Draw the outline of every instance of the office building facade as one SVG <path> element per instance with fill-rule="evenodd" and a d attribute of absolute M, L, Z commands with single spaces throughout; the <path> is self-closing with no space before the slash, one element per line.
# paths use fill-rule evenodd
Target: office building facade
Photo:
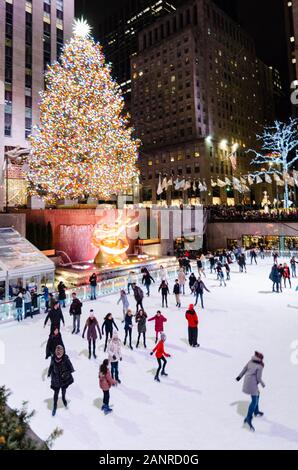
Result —
<path fill-rule="evenodd" d="M 190 197 L 191 201 L 207 204 L 227 203 L 234 204 L 242 201 L 244 197 L 229 185 L 222 187 L 212 186 L 210 182 L 232 180 L 233 176 L 239 178 L 252 170 L 247 150 L 255 145 L 255 135 L 265 123 L 270 122 L 274 115 L 272 70 L 257 58 L 253 41 L 241 28 L 209 0 L 192 0 L 139 33 L 139 52 L 131 58 L 132 99 L 131 108 L 133 125 L 143 144 L 140 161 L 144 201 L 157 201 L 156 191 L 159 179 L 164 177 L 194 182 L 206 182 L 208 190 L 203 192 L 191 188 L 183 193 L 183 198 Z M 182 191 L 171 186 L 167 192 L 168 203 L 182 200 Z M 264 186 L 255 189 L 260 194 L 254 194 L 254 189 L 245 197 L 254 200 L 260 198 Z"/>

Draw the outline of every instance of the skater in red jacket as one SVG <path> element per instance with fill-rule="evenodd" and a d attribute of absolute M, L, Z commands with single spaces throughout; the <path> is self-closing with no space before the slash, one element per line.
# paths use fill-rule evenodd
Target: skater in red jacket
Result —
<path fill-rule="evenodd" d="M 163 332 L 161 335 L 161 339 L 150 354 L 152 356 L 154 352 L 157 359 L 158 364 L 158 368 L 155 375 L 154 380 L 160 382 L 159 375 L 159 373 L 162 367 L 161 376 L 165 376 L 169 375 L 165 372 L 165 368 L 168 361 L 164 358 L 167 357 L 171 357 L 171 355 L 165 352 L 164 347 L 164 343 L 166 339 L 166 336 Z M 162 360 L 163 362 L 163 367 L 161 364 Z"/>
<path fill-rule="evenodd" d="M 194 309 L 194 305 L 190 303 L 189 308 L 186 312 L 185 316 L 188 322 L 188 338 L 190 346 L 194 347 L 198 347 L 201 346 L 197 343 L 198 335 L 198 326 L 199 320 L 198 322 L 198 317 Z"/>
<path fill-rule="evenodd" d="M 155 343 L 157 343 L 158 339 L 158 334 L 163 332 L 164 330 L 163 324 L 168 320 L 163 316 L 159 310 L 158 310 L 155 316 L 151 318 L 148 319 L 148 321 L 152 321 L 155 320 L 155 326 L 156 338 Z"/>

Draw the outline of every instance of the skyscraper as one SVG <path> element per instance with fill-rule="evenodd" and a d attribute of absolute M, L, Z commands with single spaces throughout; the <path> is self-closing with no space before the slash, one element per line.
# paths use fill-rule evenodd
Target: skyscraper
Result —
<path fill-rule="evenodd" d="M 167 13 L 175 11 L 176 7 L 184 1 L 182 0 L 123 0 L 120 7 L 118 2 L 114 9 L 110 8 L 109 14 L 104 16 L 98 28 L 99 34 L 99 39 L 103 46 L 106 57 L 112 64 L 113 75 L 120 85 L 127 100 L 130 98 L 131 87 L 130 66 L 130 57 L 137 53 L 138 47 L 138 32 L 145 27 L 148 26 Z"/>
<path fill-rule="evenodd" d="M 272 70 L 257 58 L 253 40 L 242 28 L 209 0 L 193 0 L 139 32 L 139 52 L 131 57 L 132 71 L 132 119 L 137 135 L 143 143 L 140 162 L 145 201 L 156 200 L 156 191 L 159 178 L 166 175 L 193 183 L 187 186 L 191 197 L 204 203 L 238 203 L 242 197 L 230 184 L 220 187 L 221 181 L 232 181 L 233 176 L 239 178 L 250 171 L 250 158 L 246 153 L 247 149 L 255 146 L 255 135 L 265 123 L 269 123 L 273 118 L 273 89 Z M 179 200 L 182 193 L 172 186 L 168 191 L 168 200 Z M 209 191 L 197 192 L 198 183 L 205 180 Z M 219 185 L 211 184 L 218 181 Z"/>
<path fill-rule="evenodd" d="M 44 88 L 44 72 L 48 64 L 57 60 L 60 54 L 64 41 L 70 39 L 74 13 L 74 0 L 6 0 L 0 2 L 0 180 L 1 184 L 0 205 L 3 200 L 3 172 L 4 162 L 6 151 L 12 156 L 14 148 L 20 148 L 19 154 L 26 152 L 29 147 L 28 137 L 31 132 L 32 126 L 38 124 L 39 116 L 38 104 L 39 100 L 39 92 Z M 22 191 L 15 180 L 22 180 L 21 170 L 10 166 L 15 194 Z M 10 167 L 6 167 L 6 176 Z"/>

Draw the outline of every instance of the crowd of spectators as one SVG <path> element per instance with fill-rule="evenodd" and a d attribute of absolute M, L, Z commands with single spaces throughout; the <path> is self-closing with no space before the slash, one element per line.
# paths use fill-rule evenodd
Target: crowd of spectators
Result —
<path fill-rule="evenodd" d="M 207 208 L 209 213 L 209 222 L 222 221 L 262 221 L 267 220 L 298 221 L 298 208 L 291 208 L 287 210 L 283 209 L 271 209 L 267 212 L 262 209 L 257 209 L 253 207 L 240 205 L 236 206 L 217 205 L 215 206 L 210 206 Z"/>

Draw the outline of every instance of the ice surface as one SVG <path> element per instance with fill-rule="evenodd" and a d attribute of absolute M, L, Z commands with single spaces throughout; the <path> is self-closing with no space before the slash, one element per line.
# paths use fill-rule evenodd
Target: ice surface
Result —
<path fill-rule="evenodd" d="M 157 361 L 148 354 L 154 345 L 154 321 L 147 325 L 147 349 L 131 350 L 123 346 L 123 360 L 120 364 L 121 385 L 110 390 L 114 412 L 106 417 L 100 409 L 102 402 L 102 393 L 98 386 L 98 365 L 105 357 L 102 340 L 98 345 L 98 359 L 87 360 L 87 341 L 78 335 L 71 335 L 71 318 L 65 308 L 66 327 L 62 329 L 63 340 L 76 371 L 74 375 L 75 382 L 68 390 L 69 409 L 65 411 L 60 400 L 56 418 L 51 416 L 52 392 L 47 374 L 49 362 L 44 359 L 49 327 L 43 328 L 44 315 L 23 322 L 7 324 L 0 327 L 0 340 L 4 342 L 6 354 L 4 364 L 0 365 L 0 384 L 4 384 L 14 392 L 8 403 L 19 408 L 23 400 L 29 400 L 30 409 L 36 409 L 36 415 L 32 420 L 32 428 L 41 438 L 46 438 L 56 426 L 64 430 L 63 435 L 55 443 L 54 449 L 298 449 L 298 410 L 297 406 L 298 366 L 291 362 L 291 344 L 298 339 L 298 307 L 296 287 L 298 281 L 293 280 L 292 291 L 288 288 L 281 294 L 271 294 L 271 283 L 268 278 L 271 265 L 270 261 L 264 261 L 258 266 L 248 266 L 248 274 L 240 274 L 236 265 L 232 267 L 231 279 L 226 288 L 219 286 L 214 274 L 208 274 L 205 282 L 211 293 L 205 293 L 205 310 L 198 309 L 200 322 L 199 333 L 200 349 L 191 349 L 187 343 L 187 325 L 184 315 L 186 308 L 193 299 L 188 288 L 180 310 L 175 307 L 174 295 L 170 296 L 168 309 L 162 309 L 168 320 L 165 330 L 167 335 L 166 350 L 173 355 L 168 361 L 167 371 L 169 376 L 156 383 L 153 379 Z M 241 390 L 243 384 L 235 382 L 235 378 L 256 349 L 264 353 L 265 359 L 264 380 L 267 387 L 261 392 L 260 409 L 265 413 L 264 418 L 254 419 L 256 432 L 252 433 L 242 426 L 249 399 Z M 122 305 L 117 305 L 118 295 L 106 297 L 95 302 L 86 302 L 83 309 L 82 324 L 92 306 L 100 323 L 107 312 L 112 311 L 123 338 Z M 151 317 L 160 305 L 160 297 L 154 284 L 152 297 L 144 301 L 145 309 Z M 133 337 L 135 345 L 137 331 L 134 325 Z M 130 295 L 130 303 L 134 307 L 134 300 Z"/>

